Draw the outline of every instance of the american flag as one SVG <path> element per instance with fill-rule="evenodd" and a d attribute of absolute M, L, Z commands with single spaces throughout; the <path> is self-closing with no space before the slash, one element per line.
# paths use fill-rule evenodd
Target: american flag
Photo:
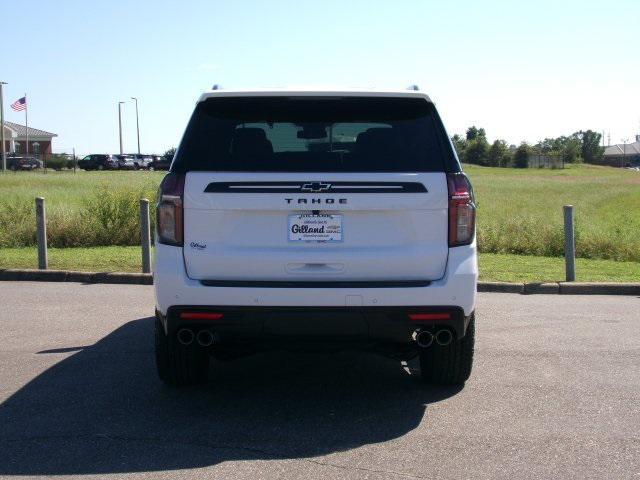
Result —
<path fill-rule="evenodd" d="M 26 109 L 27 108 L 27 104 L 26 97 L 22 97 L 17 100 L 13 103 L 11 104 L 11 108 L 15 111 L 21 111 Z"/>

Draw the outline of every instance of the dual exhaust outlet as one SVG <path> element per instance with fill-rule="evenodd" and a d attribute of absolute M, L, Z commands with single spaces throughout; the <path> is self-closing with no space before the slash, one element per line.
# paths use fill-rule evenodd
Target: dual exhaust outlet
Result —
<path fill-rule="evenodd" d="M 433 333 L 426 330 L 417 329 L 412 333 L 412 338 L 420 348 L 426 348 L 435 343 L 441 346 L 449 345 L 453 340 L 453 335 L 449 329 L 441 329 Z M 202 347 L 207 347 L 212 346 L 216 339 L 214 335 L 210 330 L 204 329 L 195 332 L 189 328 L 183 328 L 177 331 L 177 339 L 181 345 L 188 346 L 195 342 Z"/>
<path fill-rule="evenodd" d="M 183 328 L 177 331 L 177 338 L 180 344 L 187 346 L 191 345 L 195 342 L 199 345 L 203 347 L 208 347 L 212 345 L 215 341 L 215 337 L 213 333 L 209 330 L 204 329 L 200 330 L 196 333 L 190 328 Z"/>
<path fill-rule="evenodd" d="M 441 329 L 433 333 L 426 330 L 417 329 L 412 333 L 412 338 L 420 348 L 426 348 L 435 343 L 441 346 L 449 345 L 453 340 L 453 335 L 451 331 L 447 329 Z"/>

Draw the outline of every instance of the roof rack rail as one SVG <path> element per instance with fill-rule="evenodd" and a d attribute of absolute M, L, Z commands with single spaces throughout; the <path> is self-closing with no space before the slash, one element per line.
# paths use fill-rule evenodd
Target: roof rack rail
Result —
<path fill-rule="evenodd" d="M 407 86 L 407 90 L 418 91 L 420 90 L 418 85 L 414 84 L 413 84 L 408 87 Z"/>

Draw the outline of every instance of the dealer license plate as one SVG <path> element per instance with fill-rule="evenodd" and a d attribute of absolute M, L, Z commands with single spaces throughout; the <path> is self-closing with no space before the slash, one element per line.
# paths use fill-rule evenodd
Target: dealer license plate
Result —
<path fill-rule="evenodd" d="M 329 215 L 300 214 L 296 215 L 290 215 L 288 219 L 288 241 L 310 241 L 333 242 L 338 242 L 342 241 L 342 215 Z"/>

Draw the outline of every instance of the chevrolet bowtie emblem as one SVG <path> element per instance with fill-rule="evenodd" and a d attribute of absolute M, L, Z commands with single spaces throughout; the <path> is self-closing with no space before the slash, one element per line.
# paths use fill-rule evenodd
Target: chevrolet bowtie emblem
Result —
<path fill-rule="evenodd" d="M 308 192 L 320 192 L 329 190 L 331 188 L 331 184 L 327 183 L 317 182 L 310 182 L 312 183 L 307 183 L 302 185 L 301 187 L 301 191 Z"/>

